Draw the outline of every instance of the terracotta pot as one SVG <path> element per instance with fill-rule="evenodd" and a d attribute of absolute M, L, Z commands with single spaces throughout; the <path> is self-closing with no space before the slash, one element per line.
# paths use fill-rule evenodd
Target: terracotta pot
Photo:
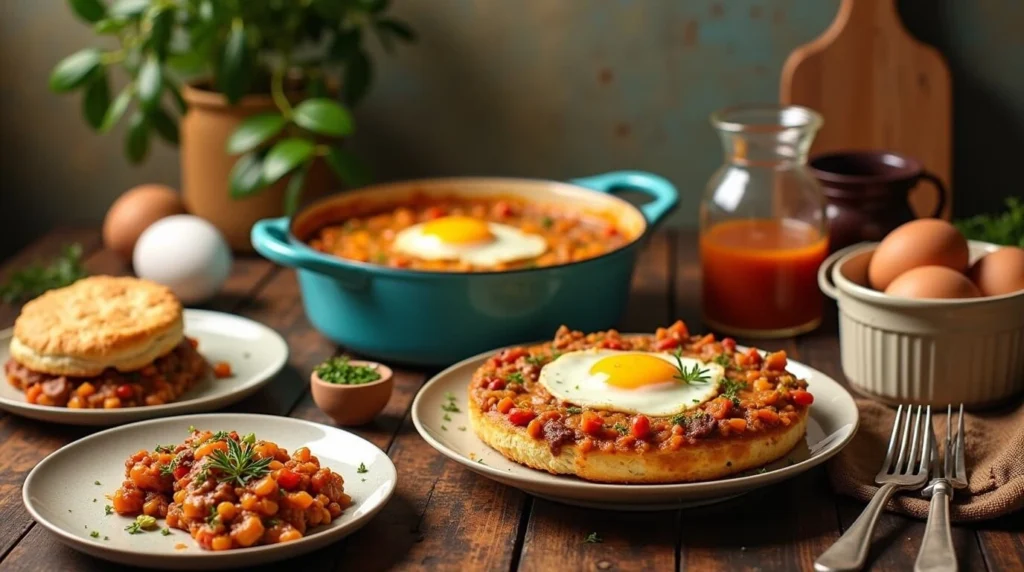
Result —
<path fill-rule="evenodd" d="M 223 95 L 194 86 L 185 86 L 181 93 L 190 107 L 180 124 L 182 183 L 183 200 L 188 211 L 209 221 L 222 232 L 232 249 L 238 252 L 251 252 L 250 229 L 257 220 L 283 215 L 283 197 L 287 178 L 253 196 L 236 200 L 229 195 L 229 175 L 238 157 L 228 155 L 225 149 L 227 140 L 241 122 L 252 115 L 274 111 L 276 108 L 268 95 L 252 95 L 244 97 L 237 105 L 231 107 Z M 324 163 L 318 160 L 314 163 L 306 180 L 306 188 L 303 195 L 304 201 L 322 196 L 336 188 L 336 179 Z"/>
<path fill-rule="evenodd" d="M 339 425 L 348 426 L 355 426 L 368 423 L 383 410 L 389 400 L 393 390 L 393 371 L 386 366 L 375 362 L 352 360 L 348 363 L 354 366 L 366 366 L 375 367 L 381 378 L 367 384 L 349 385 L 330 383 L 321 379 L 315 371 L 311 374 L 311 391 L 313 399 L 319 408 Z"/>

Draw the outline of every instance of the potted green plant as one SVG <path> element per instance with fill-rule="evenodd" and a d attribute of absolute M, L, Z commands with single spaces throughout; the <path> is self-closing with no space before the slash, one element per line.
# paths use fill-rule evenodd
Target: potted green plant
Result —
<path fill-rule="evenodd" d="M 210 221 L 222 231 L 234 249 L 249 250 L 249 229 L 257 219 L 292 212 L 303 197 L 329 190 L 337 177 L 352 187 L 367 183 L 368 169 L 342 145 L 355 128 L 349 109 L 365 95 L 372 79 L 372 65 L 363 44 L 373 34 L 387 51 L 414 38 L 411 28 L 386 14 L 389 0 L 113 0 L 67 0 L 73 12 L 100 35 L 114 38 L 116 48 L 84 48 L 59 62 L 50 76 L 50 88 L 57 93 L 82 92 L 82 113 L 89 126 L 104 134 L 126 119 L 124 153 L 133 164 L 145 160 L 153 136 L 181 146 L 183 199 L 189 211 Z M 125 70 L 130 82 L 115 93 L 111 86 L 113 67 Z"/>

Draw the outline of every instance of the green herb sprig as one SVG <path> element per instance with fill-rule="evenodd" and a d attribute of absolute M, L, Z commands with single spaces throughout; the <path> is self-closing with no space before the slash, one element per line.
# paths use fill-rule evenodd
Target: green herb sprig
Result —
<path fill-rule="evenodd" d="M 251 480 L 262 477 L 269 472 L 268 466 L 274 460 L 269 457 L 256 459 L 254 448 L 248 443 L 240 443 L 232 439 L 227 439 L 228 451 L 216 450 L 210 456 L 210 460 L 205 467 L 209 470 L 216 470 L 222 473 L 216 477 L 219 482 L 233 482 L 242 487 Z"/>
<path fill-rule="evenodd" d="M 49 290 L 67 286 L 86 276 L 85 270 L 82 262 L 82 246 L 77 243 L 64 247 L 60 255 L 47 264 L 37 263 L 28 266 L 12 274 L 4 284 L 0 286 L 0 299 L 5 303 L 21 303 L 36 297 Z"/>
<path fill-rule="evenodd" d="M 1006 211 L 998 214 L 984 214 L 961 220 L 955 221 L 955 225 L 967 239 L 983 241 L 1003 245 L 1016 246 L 1024 248 L 1024 200 L 1014 197 L 1006 198 Z"/>
<path fill-rule="evenodd" d="M 698 364 L 694 364 L 692 368 L 687 368 L 682 361 L 682 354 L 681 349 L 677 349 L 674 355 L 678 372 L 674 379 L 688 384 L 701 383 L 707 383 L 710 381 L 709 370 L 700 368 Z"/>
<path fill-rule="evenodd" d="M 316 367 L 316 373 L 324 382 L 342 385 L 360 385 L 370 383 L 381 379 L 381 375 L 375 367 L 360 365 L 352 365 L 348 356 L 333 357 Z"/>

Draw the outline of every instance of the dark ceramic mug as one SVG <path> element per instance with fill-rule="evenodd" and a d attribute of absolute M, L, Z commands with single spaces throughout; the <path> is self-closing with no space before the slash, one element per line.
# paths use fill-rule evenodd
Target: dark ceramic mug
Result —
<path fill-rule="evenodd" d="M 947 190 L 937 176 L 925 170 L 919 161 L 907 156 L 885 151 L 846 151 L 818 155 L 809 162 L 810 170 L 821 184 L 828 203 L 826 209 L 830 230 L 830 250 L 834 252 L 846 246 L 864 241 L 879 241 L 894 228 L 917 218 L 908 201 L 909 193 L 923 180 L 933 183 L 937 196 L 937 205 L 930 217 L 939 217 L 947 201 Z"/>

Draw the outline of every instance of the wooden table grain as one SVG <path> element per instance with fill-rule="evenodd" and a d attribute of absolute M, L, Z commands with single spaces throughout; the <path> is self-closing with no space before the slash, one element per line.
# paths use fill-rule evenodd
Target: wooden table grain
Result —
<path fill-rule="evenodd" d="M 395 392 L 384 413 L 373 423 L 354 431 L 386 451 L 399 470 L 398 491 L 385 509 L 361 531 L 338 543 L 288 564 L 304 571 L 474 570 L 685 570 L 689 571 L 742 570 L 812 570 L 813 559 L 834 541 L 861 511 L 861 503 L 835 495 L 822 468 L 721 504 L 694 509 L 646 513 L 621 513 L 577 508 L 539 499 L 478 476 L 441 456 L 418 436 L 410 419 L 413 396 L 433 371 L 397 370 Z M 264 390 L 229 409 L 295 417 L 330 424 L 310 399 L 307 373 L 321 360 L 342 350 L 315 332 L 304 315 L 294 273 L 255 257 L 237 259 L 224 291 L 206 307 L 251 317 L 281 332 L 290 344 L 290 364 Z M 0 571 L 74 570 L 105 571 L 125 569 L 70 550 L 33 522 L 21 503 L 21 484 L 28 472 L 47 454 L 95 429 L 53 425 L 4 414 L 0 416 Z M 643 251 L 633 280 L 632 297 L 620 331 L 648 331 L 679 318 L 700 332 L 699 281 L 695 236 L 687 232 L 663 231 L 653 235 Z M 1024 571 L 1024 512 L 1000 520 L 955 528 L 954 539 L 962 570 Z M 86 253 L 85 263 L 89 273 L 124 274 L 131 271 L 111 253 L 102 249 L 97 229 L 59 229 L 47 235 L 0 266 L 0 280 L 30 261 L 51 258 L 66 244 L 78 241 Z M 912 569 L 925 524 L 887 513 L 880 522 L 870 560 L 871 570 L 900 571 Z M 826 323 L 811 335 L 757 344 L 766 349 L 785 349 L 789 355 L 841 380 L 834 307 L 826 310 Z M 0 328 L 11 326 L 19 308 L 0 304 Z M 600 537 L 601 543 L 583 543 L 592 531 Z"/>

